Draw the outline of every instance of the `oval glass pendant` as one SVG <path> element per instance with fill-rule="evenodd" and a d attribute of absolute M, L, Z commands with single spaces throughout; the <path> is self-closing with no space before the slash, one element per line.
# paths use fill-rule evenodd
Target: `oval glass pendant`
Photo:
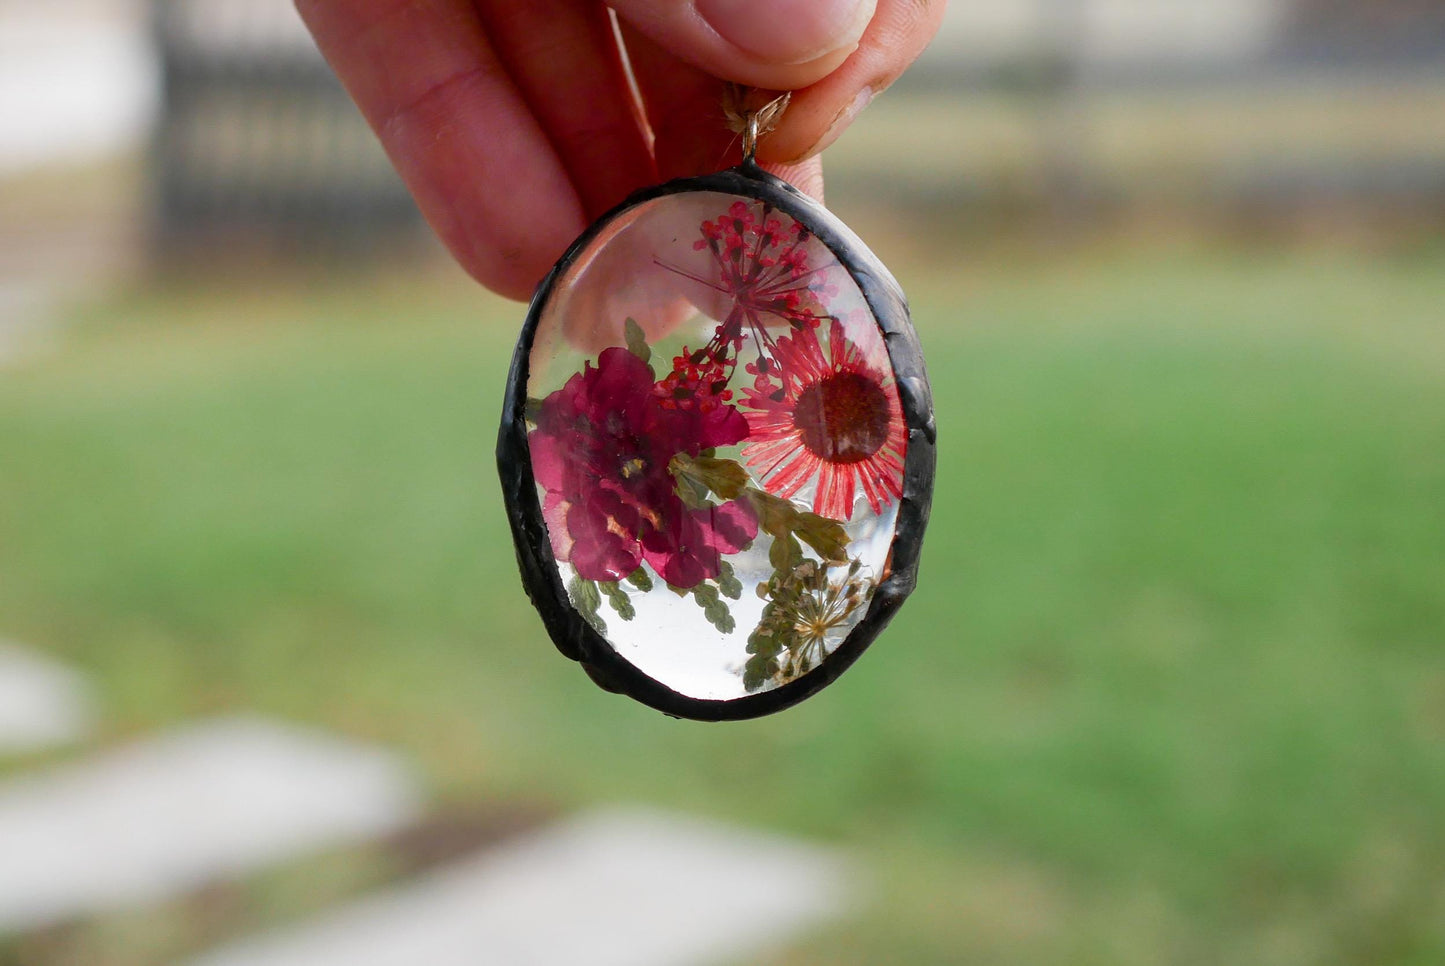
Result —
<path fill-rule="evenodd" d="M 876 636 L 914 586 L 934 475 L 934 426 L 930 388 L 903 294 L 890 274 L 841 221 L 790 186 L 747 161 L 738 168 L 642 190 L 590 227 L 543 280 L 531 304 L 512 363 L 498 446 L 499 468 L 524 584 L 560 651 L 581 663 L 596 682 L 674 716 L 713 720 L 755 717 L 793 704 L 835 679 Z"/>

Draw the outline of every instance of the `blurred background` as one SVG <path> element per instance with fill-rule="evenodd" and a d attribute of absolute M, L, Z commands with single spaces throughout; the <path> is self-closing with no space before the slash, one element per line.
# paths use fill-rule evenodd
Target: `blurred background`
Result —
<path fill-rule="evenodd" d="M 1445 961 L 1445 3 L 1440 0 L 956 0 L 930 53 L 828 153 L 829 205 L 860 232 L 909 290 L 937 395 L 941 462 L 919 591 L 857 668 L 813 700 L 779 717 L 722 726 L 677 722 L 598 690 L 552 648 L 519 585 L 491 458 L 505 370 L 524 309 L 479 291 L 436 246 L 285 0 L 0 0 L 0 965 L 399 963 L 842 964 L 1437 964 Z"/>

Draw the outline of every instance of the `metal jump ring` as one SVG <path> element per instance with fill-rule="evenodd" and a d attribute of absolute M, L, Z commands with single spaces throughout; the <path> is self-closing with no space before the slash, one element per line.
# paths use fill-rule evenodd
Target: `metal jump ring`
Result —
<path fill-rule="evenodd" d="M 724 89 L 723 102 L 723 112 L 729 129 L 741 136 L 743 162 L 750 164 L 754 162 L 759 138 L 775 129 L 791 98 L 791 92 L 784 92 L 759 108 L 749 108 L 748 103 L 751 99 L 752 89 L 729 83 Z"/>
<path fill-rule="evenodd" d="M 759 122 L 757 112 L 749 111 L 745 117 L 742 135 L 742 155 L 745 163 L 750 163 L 754 161 L 759 133 Z"/>

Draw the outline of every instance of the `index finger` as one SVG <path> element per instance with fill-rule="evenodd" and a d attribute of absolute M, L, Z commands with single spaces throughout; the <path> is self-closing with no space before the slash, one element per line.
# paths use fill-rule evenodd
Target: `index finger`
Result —
<path fill-rule="evenodd" d="M 297 7 L 325 57 L 370 123 L 430 224 L 469 273 L 487 287 L 509 297 L 525 299 L 559 253 L 585 226 L 582 205 L 565 167 L 489 43 L 473 4 L 467 0 L 297 0 Z"/>

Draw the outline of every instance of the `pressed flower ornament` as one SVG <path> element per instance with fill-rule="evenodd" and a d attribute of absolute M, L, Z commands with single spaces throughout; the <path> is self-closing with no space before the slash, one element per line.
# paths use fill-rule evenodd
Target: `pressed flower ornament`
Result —
<path fill-rule="evenodd" d="M 498 445 L 499 467 L 523 582 L 556 645 L 602 685 L 674 716 L 714 720 L 754 717 L 790 706 L 834 680 L 876 637 L 914 586 L 934 476 L 934 425 L 930 388 L 904 296 L 889 272 L 851 231 L 820 205 L 756 165 L 756 141 L 786 105 L 786 96 L 739 118 L 744 161 L 716 174 L 673 181 L 638 192 L 596 222 L 572 245 L 538 287 L 519 338 L 510 373 Z"/>

